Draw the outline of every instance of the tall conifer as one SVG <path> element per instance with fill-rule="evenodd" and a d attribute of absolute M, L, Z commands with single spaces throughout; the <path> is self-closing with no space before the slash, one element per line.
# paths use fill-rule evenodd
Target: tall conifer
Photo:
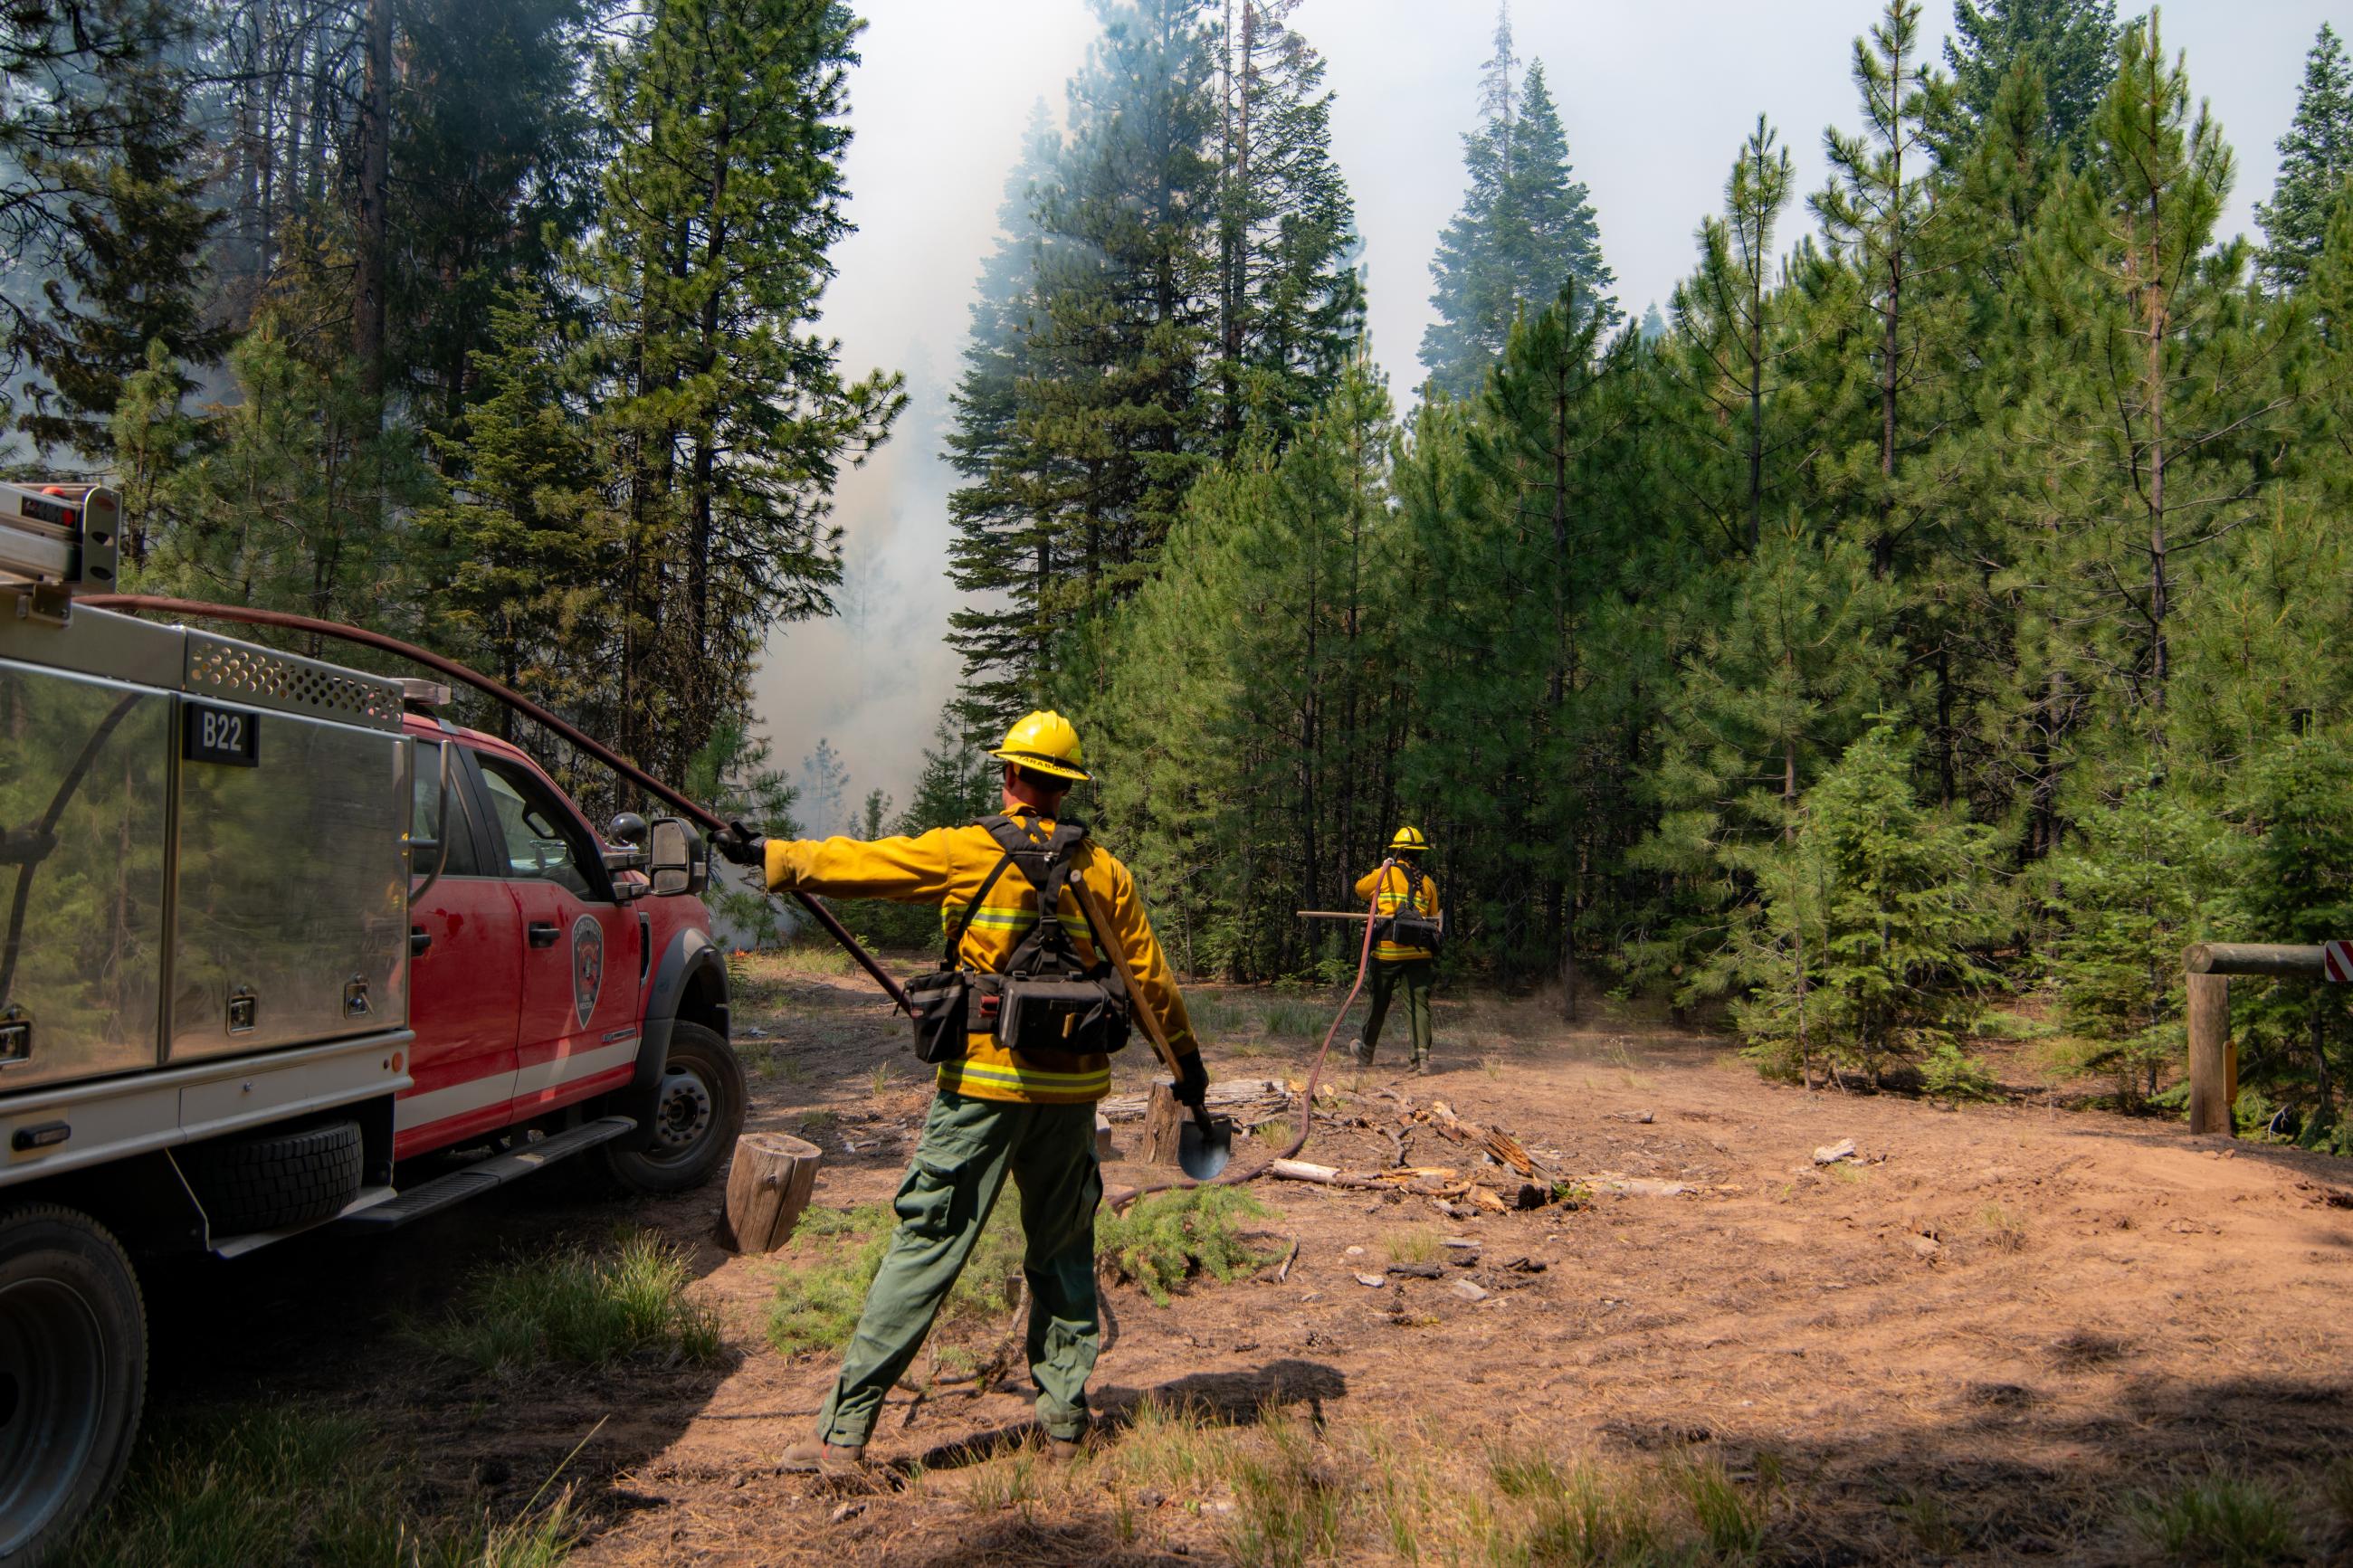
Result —
<path fill-rule="evenodd" d="M 2272 201 L 2255 209 L 2269 242 L 2261 258 L 2264 273 L 2274 288 L 2292 289 L 2303 282 L 2325 241 L 2331 216 L 2343 203 L 2343 190 L 2353 174 L 2353 68 L 2333 26 L 2324 22 L 2309 53 L 2292 127 L 2278 142 L 2281 163 Z"/>

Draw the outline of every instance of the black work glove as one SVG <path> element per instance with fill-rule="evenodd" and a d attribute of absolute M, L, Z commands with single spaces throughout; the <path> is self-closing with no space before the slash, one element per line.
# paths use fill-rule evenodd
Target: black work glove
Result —
<path fill-rule="evenodd" d="M 37 865 L 55 850 L 59 841 L 58 836 L 53 831 L 45 832 L 38 825 L 28 825 L 15 831 L 0 826 L 0 866 L 26 866 Z"/>
<path fill-rule="evenodd" d="M 1200 1056 L 1198 1052 L 1178 1058 L 1179 1075 L 1173 1084 L 1173 1095 L 1177 1103 L 1198 1110 L 1203 1107 L 1209 1079 Z"/>
<path fill-rule="evenodd" d="M 764 869 L 765 861 L 765 838 L 754 835 L 741 821 L 731 823 L 727 831 L 711 835 L 712 847 L 722 858 L 735 865 Z"/>

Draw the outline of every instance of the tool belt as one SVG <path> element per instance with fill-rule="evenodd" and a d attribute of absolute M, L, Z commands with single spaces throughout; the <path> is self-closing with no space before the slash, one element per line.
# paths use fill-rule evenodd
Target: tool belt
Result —
<path fill-rule="evenodd" d="M 1420 912 L 1418 906 L 1419 893 L 1425 879 L 1418 867 L 1406 867 L 1408 886 L 1403 902 L 1376 926 L 1378 939 L 1397 945 L 1422 949 L 1435 954 L 1443 943 L 1443 926 L 1440 918 Z"/>
<path fill-rule="evenodd" d="M 1009 1051 L 1106 1055 L 1124 1047 L 1129 1036 L 1132 1004 L 1117 973 L 1106 959 L 1091 965 L 1082 960 L 1058 912 L 1061 890 L 1079 874 L 1070 862 L 1088 832 L 1082 822 L 1062 821 L 1041 841 L 1015 818 L 995 814 L 979 822 L 1005 851 L 947 934 L 940 969 L 909 983 L 917 1058 L 930 1064 L 964 1057 L 976 995 L 984 1026 Z M 1039 918 L 997 972 L 976 971 L 958 964 L 960 943 L 986 897 L 1009 865 L 1019 870 L 1037 893 Z M 1098 952 L 1106 938 L 1096 933 Z"/>

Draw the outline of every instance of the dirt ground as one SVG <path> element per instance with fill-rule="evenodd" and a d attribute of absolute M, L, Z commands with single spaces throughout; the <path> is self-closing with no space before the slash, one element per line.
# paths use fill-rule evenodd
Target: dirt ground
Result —
<path fill-rule="evenodd" d="M 1117 1420 L 1155 1392 L 1241 1424 L 1288 1406 L 1330 1432 L 1413 1434 L 1468 1454 L 1508 1443 L 1642 1464 L 1703 1455 L 1744 1481 L 1769 1465 L 1781 1478 L 1768 1562 L 2140 1561 L 2152 1549 L 2128 1525 L 2131 1500 L 2211 1473 L 2264 1478 L 2307 1493 L 2353 1445 L 2346 1298 L 2353 1275 L 2353 1171 L 2320 1156 L 2186 1136 L 2178 1124 L 2032 1103 L 1965 1107 L 1768 1086 L 1715 1039 L 1605 1012 L 1573 1030 L 1541 1009 L 1440 997 L 1438 1073 L 1338 1072 L 1341 1114 L 1395 1121 L 1383 1088 L 1507 1130 L 1566 1172 L 1662 1179 L 1698 1190 L 1453 1221 L 1420 1197 L 1263 1182 L 1269 1237 L 1299 1249 L 1286 1278 L 1197 1285 L 1163 1310 L 1127 1287 L 1106 1292 L 1116 1331 L 1095 1377 L 1098 1408 Z M 581 1564 L 1221 1561 L 1217 1500 L 1147 1493 L 1142 1523 L 1086 1500 L 1042 1515 L 955 1480 L 1005 1464 L 1029 1417 L 1028 1387 L 890 1403 L 873 1451 L 925 1480 L 857 1489 L 776 1472 L 776 1454 L 805 1431 L 833 1374 L 830 1357 L 783 1358 L 762 1335 L 780 1258 L 730 1258 L 709 1242 L 717 1189 L 659 1203 L 604 1198 L 585 1176 L 554 1173 L 381 1242 L 302 1245 L 156 1281 L 158 1410 L 261 1396 L 354 1408 L 417 1455 L 423 1482 L 452 1508 L 526 1497 L 561 1466 L 592 1523 Z M 498 1387 L 430 1361 L 402 1326 L 445 1302 L 469 1270 L 513 1248 L 607 1232 L 618 1221 L 655 1226 L 690 1249 L 699 1293 L 723 1311 L 733 1352 L 719 1371 L 641 1366 Z M 754 1068 L 752 1127 L 809 1131 L 828 1153 L 815 1201 L 836 1207 L 890 1196 L 928 1097 L 885 1009 L 849 981 L 812 975 L 770 985 L 736 1020 Z M 1476 1265 L 1360 1285 L 1403 1229 L 1476 1240 Z M 1319 1123 L 1306 1157 L 1356 1170 L 1392 1162 L 1385 1135 Z M 1314 1042 L 1293 1036 L 1210 1058 L 1222 1076 L 1297 1075 Z M 1413 1163 L 1462 1163 L 1463 1152 L 1422 1131 L 1405 1145 Z M 1846 1138 L 1859 1160 L 1819 1168 L 1810 1152 Z M 1148 1081 L 1141 1046 L 1122 1060 L 1123 1089 Z"/>

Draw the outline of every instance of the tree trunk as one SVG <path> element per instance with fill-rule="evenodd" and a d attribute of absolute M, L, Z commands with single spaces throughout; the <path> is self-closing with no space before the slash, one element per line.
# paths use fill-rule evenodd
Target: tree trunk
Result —
<path fill-rule="evenodd" d="M 1185 1112 L 1175 1099 L 1170 1083 L 1156 1080 L 1152 1087 L 1146 1111 L 1143 1160 L 1146 1164 L 1178 1167 Z"/>
<path fill-rule="evenodd" d="M 365 68 L 360 121 L 360 159 L 352 351 L 359 362 L 363 389 L 370 398 L 380 398 L 384 390 L 386 287 L 391 0 L 369 0 L 366 20 Z"/>

